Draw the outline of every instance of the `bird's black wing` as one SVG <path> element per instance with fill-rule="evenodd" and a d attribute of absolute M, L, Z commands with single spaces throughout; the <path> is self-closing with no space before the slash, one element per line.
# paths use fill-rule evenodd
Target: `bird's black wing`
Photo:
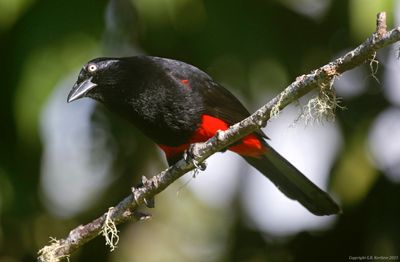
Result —
<path fill-rule="evenodd" d="M 167 74 L 178 82 L 184 80 L 188 80 L 187 84 L 193 95 L 197 98 L 201 97 L 202 101 L 201 106 L 203 108 L 197 108 L 202 114 L 206 114 L 220 119 L 231 125 L 241 121 L 251 115 L 249 112 L 244 106 L 232 93 L 216 82 L 207 74 L 201 70 L 189 64 L 180 61 L 168 59 L 162 59 L 153 57 L 153 61 L 158 61 L 157 65 Z M 268 137 L 260 130 L 255 133 L 261 137 L 266 138 Z"/>
<path fill-rule="evenodd" d="M 204 113 L 218 118 L 223 120 L 230 125 L 237 123 L 250 116 L 249 112 L 239 100 L 228 90 L 219 84 L 211 80 L 209 80 L 206 87 L 199 87 L 199 91 L 205 99 L 204 104 L 205 104 Z M 260 130 L 255 133 L 264 138 L 268 137 Z"/>

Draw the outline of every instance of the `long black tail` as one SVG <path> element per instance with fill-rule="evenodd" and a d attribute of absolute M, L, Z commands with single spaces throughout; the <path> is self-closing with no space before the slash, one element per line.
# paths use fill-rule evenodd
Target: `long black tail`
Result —
<path fill-rule="evenodd" d="M 267 145 L 267 152 L 260 158 L 244 157 L 247 162 L 257 169 L 273 182 L 286 196 L 299 202 L 311 212 L 314 214 L 319 216 L 336 214 L 341 212 L 340 208 L 327 193 L 320 189 L 284 158 L 271 147 Z"/>

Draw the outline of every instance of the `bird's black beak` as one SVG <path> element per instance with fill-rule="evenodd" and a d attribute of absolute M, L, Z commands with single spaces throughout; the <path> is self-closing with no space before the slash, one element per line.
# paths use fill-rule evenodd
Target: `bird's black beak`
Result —
<path fill-rule="evenodd" d="M 83 97 L 87 94 L 88 91 L 97 86 L 98 85 L 92 82 L 92 77 L 89 78 L 79 83 L 77 81 L 74 85 L 68 96 L 67 101 L 68 103 L 74 101 Z"/>

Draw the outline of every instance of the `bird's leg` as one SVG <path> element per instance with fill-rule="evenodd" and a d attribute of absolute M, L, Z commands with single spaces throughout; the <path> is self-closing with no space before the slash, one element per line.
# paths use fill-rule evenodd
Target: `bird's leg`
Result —
<path fill-rule="evenodd" d="M 135 199 L 137 202 L 137 191 L 144 187 L 149 180 L 144 176 L 142 176 L 142 182 L 138 185 L 136 187 L 132 187 L 132 189 L 131 189 Z M 144 204 L 149 208 L 154 208 L 155 206 L 155 201 L 153 197 L 151 198 L 145 198 L 144 200 Z"/>
<path fill-rule="evenodd" d="M 195 159 L 194 150 L 195 144 L 191 144 L 188 149 L 184 151 L 183 157 L 186 162 L 192 162 L 193 164 L 196 168 L 196 170 L 204 171 L 206 168 L 207 167 L 205 162 L 199 162 L 196 160 Z"/>

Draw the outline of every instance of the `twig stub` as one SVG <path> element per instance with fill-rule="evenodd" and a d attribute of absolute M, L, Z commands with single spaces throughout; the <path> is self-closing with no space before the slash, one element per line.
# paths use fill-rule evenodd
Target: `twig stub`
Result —
<path fill-rule="evenodd" d="M 383 37 L 384 33 L 385 35 L 387 31 L 386 17 L 386 13 L 384 12 L 380 12 L 377 14 L 376 27 L 376 31 L 379 37 Z"/>

